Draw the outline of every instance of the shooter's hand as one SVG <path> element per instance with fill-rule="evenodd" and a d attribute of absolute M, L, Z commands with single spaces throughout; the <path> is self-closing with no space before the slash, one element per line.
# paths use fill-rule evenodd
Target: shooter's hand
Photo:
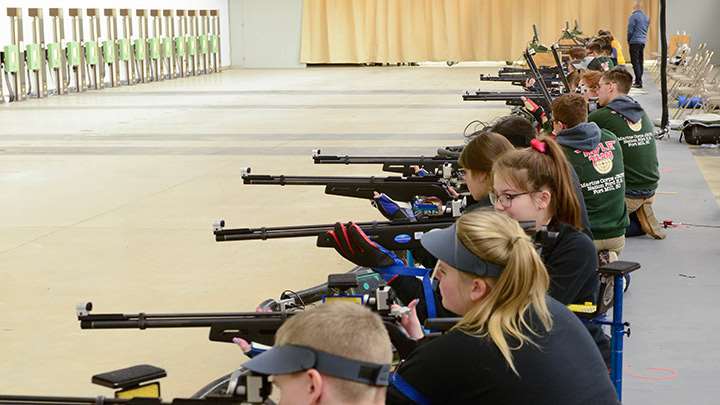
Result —
<path fill-rule="evenodd" d="M 409 311 L 405 314 L 401 315 L 399 321 L 409 337 L 415 340 L 418 340 L 424 337 L 424 333 L 417 314 L 416 307 L 419 303 L 419 299 L 416 299 L 409 303 L 407 307 Z M 400 309 L 400 305 L 393 304 L 390 311 L 395 311 Z"/>
<path fill-rule="evenodd" d="M 374 192 L 373 199 L 373 205 L 381 212 L 383 216 L 390 220 L 405 219 L 413 219 L 414 215 L 411 208 L 405 208 L 400 206 L 397 202 L 393 200 L 385 194 Z"/>
<path fill-rule="evenodd" d="M 380 268 L 395 265 L 403 265 L 402 261 L 392 252 L 370 240 L 360 227 L 352 222 L 346 224 L 336 223 L 333 230 L 327 232 L 333 241 L 335 250 L 346 259 L 359 266 L 373 268 Z"/>

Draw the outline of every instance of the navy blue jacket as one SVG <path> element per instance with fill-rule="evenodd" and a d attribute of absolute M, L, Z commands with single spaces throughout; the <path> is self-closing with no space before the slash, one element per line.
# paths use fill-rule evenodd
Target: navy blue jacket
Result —
<path fill-rule="evenodd" d="M 644 44 L 647 42 L 647 38 L 649 23 L 649 17 L 640 10 L 635 10 L 631 15 L 628 22 L 627 37 L 629 44 Z"/>

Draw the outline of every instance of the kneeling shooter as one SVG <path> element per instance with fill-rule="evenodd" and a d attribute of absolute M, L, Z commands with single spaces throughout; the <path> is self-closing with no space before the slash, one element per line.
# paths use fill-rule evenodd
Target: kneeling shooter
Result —
<path fill-rule="evenodd" d="M 645 233 L 657 239 L 664 239 L 665 235 L 659 225 L 652 208 L 660 176 L 653 123 L 640 104 L 628 96 L 633 80 L 632 75 L 623 68 L 619 67 L 604 73 L 599 81 L 598 100 L 602 108 L 589 115 L 588 120 L 596 123 L 599 127 L 613 132 L 620 142 L 623 154 L 626 187 L 625 199 L 631 223 L 625 236 L 635 236 L 638 232 L 632 232 L 633 223 L 638 224 L 642 231 L 640 234 Z"/>

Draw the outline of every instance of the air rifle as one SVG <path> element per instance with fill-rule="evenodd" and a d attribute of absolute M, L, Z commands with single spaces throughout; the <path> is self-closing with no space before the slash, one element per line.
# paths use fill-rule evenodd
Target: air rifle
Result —
<path fill-rule="evenodd" d="M 565 71 L 560 56 L 558 52 L 560 46 L 556 43 L 551 46 L 551 51 L 553 55 L 556 65 L 558 69 L 560 78 L 562 82 L 564 89 L 564 93 L 570 92 L 570 87 L 566 72 Z"/>
<path fill-rule="evenodd" d="M 0 395 L 0 405 L 230 405 L 253 404 L 262 404 L 266 399 L 261 402 L 248 402 L 239 398 L 225 397 L 210 397 L 201 399 L 197 398 L 176 398 L 169 402 L 163 401 L 159 398 L 149 398 L 139 397 L 127 399 L 107 397 L 72 397 L 50 396 L 5 395 Z"/>
<path fill-rule="evenodd" d="M 384 177 L 316 176 L 254 175 L 250 174 L 251 169 L 247 168 L 242 175 L 244 184 L 261 185 L 316 185 L 325 186 L 325 194 L 367 199 L 373 199 L 374 192 L 383 193 L 397 201 L 408 202 L 419 196 L 424 197 L 436 197 L 445 202 L 452 200 L 456 197 L 449 190 L 451 180 L 432 177 L 406 177 L 394 176 Z"/>
<path fill-rule="evenodd" d="M 472 92 L 468 91 L 462 96 L 463 101 L 505 101 L 506 105 L 515 106 L 524 106 L 523 97 L 534 101 L 539 104 L 543 99 L 543 95 L 538 92 L 501 92 L 479 91 Z"/>
<path fill-rule="evenodd" d="M 382 170 L 387 172 L 400 173 L 404 176 L 412 176 L 416 174 L 415 167 L 420 167 L 431 173 L 435 177 L 447 178 L 456 177 L 459 166 L 457 159 L 450 159 L 444 156 L 360 156 L 338 155 L 322 155 L 320 148 L 313 151 L 313 160 L 315 164 L 342 164 L 346 165 L 355 164 L 382 164 Z"/>
<path fill-rule="evenodd" d="M 445 228 L 451 226 L 456 218 L 448 217 L 441 217 L 437 219 L 425 219 L 414 222 L 408 220 L 356 223 L 371 240 L 390 250 L 406 250 L 420 247 L 420 239 L 423 234 L 433 229 Z M 317 247 L 334 247 L 334 240 L 326 233 L 334 229 L 334 224 L 251 228 L 225 229 L 225 220 L 219 220 L 214 225 L 214 233 L 216 241 L 261 240 L 283 238 L 308 237 L 317 237 Z"/>
<path fill-rule="evenodd" d="M 525 86 L 527 79 L 532 77 L 529 72 L 519 74 L 507 74 L 503 75 L 493 76 L 482 74 L 480 76 L 480 81 L 508 82 L 516 86 Z M 560 84 L 560 79 L 555 75 L 550 76 L 546 75 L 542 75 L 547 86 L 553 87 Z"/>
<path fill-rule="evenodd" d="M 84 303 L 77 306 L 76 313 L 82 329 L 132 329 L 165 328 L 210 328 L 209 341 L 232 343 L 234 338 L 242 338 L 249 342 L 254 342 L 270 346 L 274 343 L 275 333 L 286 320 L 304 309 L 302 303 L 282 307 L 290 310 L 269 312 L 201 313 L 149 314 L 144 313 L 132 314 L 111 313 L 107 314 L 91 314 L 93 303 Z M 325 294 L 322 298 L 323 302 L 343 300 L 366 306 L 380 315 L 383 320 L 393 325 L 401 314 L 407 313 L 407 308 L 392 308 L 396 296 L 391 288 L 383 283 L 379 284 L 372 293 L 362 294 L 356 293 L 359 288 L 359 279 L 356 273 L 329 274 Z"/>
<path fill-rule="evenodd" d="M 532 24 L 533 32 L 533 37 L 532 39 L 528 45 L 528 47 L 538 52 L 546 52 L 547 48 L 540 43 L 539 36 L 536 24 Z"/>
<path fill-rule="evenodd" d="M 102 396 L 94 397 L 38 396 L 16 395 L 0 395 L 0 405 L 237 405 L 256 404 L 275 405 L 273 401 L 269 399 L 273 389 L 268 376 L 257 374 L 245 368 L 240 368 L 205 387 L 190 398 L 176 398 L 169 402 L 160 399 L 160 383 L 156 380 L 167 375 L 164 369 L 148 365 L 138 365 L 95 375 L 90 379 L 93 383 L 115 390 L 115 398 Z"/>
<path fill-rule="evenodd" d="M 553 55 L 557 67 L 537 69 L 544 82 L 546 87 L 555 88 L 562 84 L 566 93 L 569 86 L 566 73 L 563 67 L 561 59 L 558 50 L 561 47 L 557 44 L 553 44 L 550 49 Z M 525 86 L 527 80 L 535 77 L 531 69 L 524 70 L 526 71 L 507 73 L 499 72 L 498 76 L 490 76 L 482 74 L 480 76 L 481 81 L 509 82 L 514 85 Z"/>
<path fill-rule="evenodd" d="M 272 344 L 276 329 L 294 312 L 247 312 L 225 313 L 193 313 L 149 314 L 144 313 L 132 314 L 112 313 L 104 314 L 91 314 L 92 303 L 85 303 L 78 306 L 77 314 L 81 329 L 132 329 L 165 328 L 210 328 L 209 340 L 221 342 L 232 342 L 233 337 L 241 337 L 249 341 L 254 341 L 264 344 Z"/>
<path fill-rule="evenodd" d="M 523 98 L 527 98 L 544 107 L 548 110 L 554 96 L 560 95 L 556 89 L 552 94 L 548 89 L 542 75 L 538 69 L 532 57 L 536 52 L 531 49 L 526 49 L 523 55 L 528 65 L 532 77 L 536 80 L 536 84 L 539 88 L 539 91 L 529 92 L 493 92 L 477 91 L 473 93 L 467 92 L 463 95 L 463 101 L 505 101 L 507 105 L 520 106 L 524 106 Z"/>
<path fill-rule="evenodd" d="M 529 73 L 530 69 L 526 67 L 512 66 L 505 66 L 498 70 L 499 76 L 503 77 L 522 74 L 524 75 Z M 557 74 L 556 67 L 551 67 L 544 66 L 540 68 L 540 73 L 546 76 Z"/>

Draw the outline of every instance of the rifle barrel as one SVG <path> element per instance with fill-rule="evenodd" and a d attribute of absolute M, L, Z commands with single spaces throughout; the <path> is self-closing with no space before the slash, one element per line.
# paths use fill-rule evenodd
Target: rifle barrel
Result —
<path fill-rule="evenodd" d="M 278 227 L 245 228 L 227 229 L 222 229 L 214 231 L 216 241 L 259 240 L 282 238 L 307 237 L 312 236 L 319 236 L 334 229 L 335 224 L 322 224 L 320 225 L 309 225 Z M 374 232 L 381 230 L 404 229 L 447 226 L 451 225 L 455 219 L 444 218 L 439 220 L 428 220 L 415 222 L 405 221 L 389 221 L 356 223 L 365 233 L 370 235 Z"/>
<path fill-rule="evenodd" d="M 91 314 L 78 316 L 82 329 L 132 329 L 209 327 L 215 324 L 220 324 L 230 322 L 252 322 L 253 320 L 284 319 L 289 314 L 282 312 L 242 312 L 238 313 L 198 313 L 154 314 Z"/>
<path fill-rule="evenodd" d="M 100 398 L 86 397 L 62 397 L 40 396 L 12 395 L 0 395 L 0 404 L 25 405 L 92 405 L 102 403 L 110 405 L 125 404 L 129 404 L 132 399 L 107 398 L 103 397 L 101 402 Z M 161 404 L 160 399 L 152 398 L 142 398 L 148 403 Z"/>
<path fill-rule="evenodd" d="M 275 176 L 271 175 L 243 175 L 243 180 L 244 184 L 264 185 L 327 185 L 332 184 L 365 183 L 374 184 L 381 183 L 385 183 L 393 181 L 412 182 L 431 182 L 437 180 L 433 179 L 421 180 L 423 178 L 416 178 L 410 179 L 397 176 L 380 177 L 370 176 L 363 177 L 357 176 L 291 176 L 279 175 Z"/>
<path fill-rule="evenodd" d="M 336 155 L 316 155 L 312 157 L 316 164 L 387 164 L 385 163 L 398 164 L 421 165 L 428 163 L 438 164 L 449 163 L 456 163 L 458 160 L 448 160 L 447 158 L 439 156 L 363 156 Z"/>

